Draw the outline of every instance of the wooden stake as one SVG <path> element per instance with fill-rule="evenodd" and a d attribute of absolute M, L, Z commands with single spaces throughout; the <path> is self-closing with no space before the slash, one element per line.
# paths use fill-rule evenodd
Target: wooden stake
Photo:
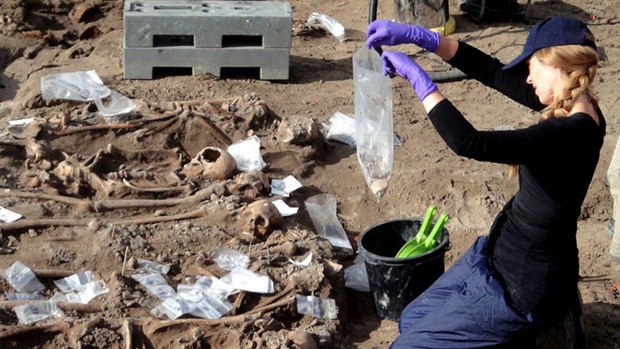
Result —
<path fill-rule="evenodd" d="M 126 264 L 127 260 L 128 248 L 129 248 L 127 245 L 124 254 L 123 263 L 122 267 L 121 276 L 124 276 L 125 272 Z"/>

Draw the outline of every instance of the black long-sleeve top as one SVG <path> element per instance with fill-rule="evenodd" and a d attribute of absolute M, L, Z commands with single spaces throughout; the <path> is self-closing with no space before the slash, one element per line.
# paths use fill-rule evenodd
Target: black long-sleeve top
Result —
<path fill-rule="evenodd" d="M 598 162 L 606 127 L 605 120 L 599 108 L 599 125 L 586 113 L 575 113 L 568 117 L 552 118 L 522 129 L 495 131 L 480 131 L 475 129 L 447 99 L 434 106 L 428 115 L 435 128 L 450 148 L 458 155 L 482 161 L 519 165 L 519 187 L 510 204 L 504 208 L 505 222 L 494 232 L 495 244 L 491 254 L 491 262 L 504 280 L 509 296 L 517 307 L 530 312 L 542 320 L 553 320 L 563 315 L 576 291 L 579 269 L 576 235 L 578 216 Z M 489 87 L 495 89 L 517 102 L 538 111 L 544 108 L 525 78 L 503 70 L 501 62 L 461 41 L 456 54 L 448 63 Z"/>

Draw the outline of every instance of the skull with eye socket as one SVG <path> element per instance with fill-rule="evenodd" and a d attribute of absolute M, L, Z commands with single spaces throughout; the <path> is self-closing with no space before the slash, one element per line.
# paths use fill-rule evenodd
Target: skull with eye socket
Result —
<path fill-rule="evenodd" d="M 185 175 L 188 180 L 200 183 L 205 181 L 222 180 L 230 179 L 234 175 L 237 166 L 235 158 L 226 150 L 215 147 L 206 147 L 199 152 L 196 156 L 183 166 L 181 173 Z"/>
<path fill-rule="evenodd" d="M 250 203 L 240 214 L 238 218 L 237 223 L 242 232 L 246 234 L 252 235 L 255 237 L 264 238 L 269 235 L 272 231 L 281 227 L 283 222 L 283 217 L 274 204 L 268 200 L 262 199 Z"/>

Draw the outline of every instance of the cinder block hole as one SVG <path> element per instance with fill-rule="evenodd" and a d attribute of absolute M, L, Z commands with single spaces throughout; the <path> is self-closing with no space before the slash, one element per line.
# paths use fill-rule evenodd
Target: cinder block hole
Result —
<path fill-rule="evenodd" d="M 260 79 L 260 67 L 220 67 L 220 78 L 225 79 L 256 79 L 256 80 Z"/>
<path fill-rule="evenodd" d="M 154 5 L 154 10 L 162 10 L 166 11 L 177 10 L 175 11 L 181 10 L 185 10 L 189 11 L 192 10 L 192 6 L 190 5 Z"/>
<path fill-rule="evenodd" d="M 143 8 L 143 3 L 139 2 L 131 2 L 130 5 L 129 12 L 142 12 Z"/>
<path fill-rule="evenodd" d="M 172 47 L 185 46 L 189 46 L 194 47 L 194 35 L 153 35 L 153 43 L 154 47 Z"/>
<path fill-rule="evenodd" d="M 222 48 L 239 47 L 263 47 L 263 35 L 222 35 Z"/>
<path fill-rule="evenodd" d="M 189 76 L 193 75 L 193 67 L 153 67 L 153 79 L 175 76 Z"/>

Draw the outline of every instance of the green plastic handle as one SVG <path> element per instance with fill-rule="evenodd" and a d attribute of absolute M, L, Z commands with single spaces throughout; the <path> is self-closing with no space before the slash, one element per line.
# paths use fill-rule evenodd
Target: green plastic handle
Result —
<path fill-rule="evenodd" d="M 424 245 L 427 249 L 428 250 L 434 246 L 436 242 L 436 239 L 438 235 L 442 230 L 444 226 L 449 218 L 448 214 L 444 212 L 440 216 L 434 226 L 433 229 L 424 242 Z"/>
<path fill-rule="evenodd" d="M 436 243 L 436 239 L 438 235 L 442 230 L 444 226 L 449 218 L 448 214 L 442 213 L 435 224 L 430 234 L 421 242 L 416 242 L 414 238 L 409 241 L 400 249 L 396 255 L 396 258 L 407 258 L 417 256 L 432 250 Z"/>
<path fill-rule="evenodd" d="M 437 209 L 435 205 L 430 205 L 427 210 L 424 221 L 423 222 L 420 228 L 418 233 L 415 237 L 415 241 L 419 243 L 423 242 L 426 238 L 427 237 L 426 235 L 429 230 L 430 226 L 432 222 Z"/>

